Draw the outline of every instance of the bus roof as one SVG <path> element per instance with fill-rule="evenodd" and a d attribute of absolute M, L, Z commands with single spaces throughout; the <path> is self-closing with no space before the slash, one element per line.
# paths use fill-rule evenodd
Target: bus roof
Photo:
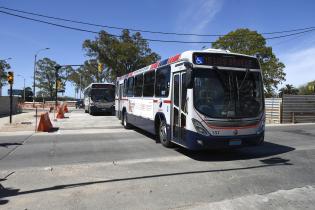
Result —
<path fill-rule="evenodd" d="M 233 53 L 228 50 L 227 50 L 208 48 L 209 49 L 199 50 L 190 50 L 176 55 L 163 60 L 157 61 L 157 62 L 147 66 L 135 71 L 129 73 L 120 77 L 117 77 L 117 80 L 121 80 L 144 72 L 157 69 L 159 67 L 173 63 L 184 61 L 188 62 L 193 63 L 193 56 L 191 56 L 195 53 L 223 54 L 240 56 L 245 57 L 257 59 L 253 56 L 245 55 L 246 54 Z"/>
<path fill-rule="evenodd" d="M 83 91 L 85 91 L 89 88 L 90 88 L 94 85 L 105 85 L 103 84 L 108 85 L 113 85 L 114 87 L 114 83 L 104 82 L 106 83 L 90 83 L 86 88 L 85 87 Z"/>

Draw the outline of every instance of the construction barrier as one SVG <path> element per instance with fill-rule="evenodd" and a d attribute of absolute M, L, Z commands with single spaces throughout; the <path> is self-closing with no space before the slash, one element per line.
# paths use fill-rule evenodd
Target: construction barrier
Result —
<path fill-rule="evenodd" d="M 64 106 L 62 105 L 60 106 L 58 106 L 57 109 L 58 110 L 56 118 L 59 119 L 63 119 L 64 117 Z"/>
<path fill-rule="evenodd" d="M 65 102 L 64 107 L 64 112 L 66 113 L 70 112 L 69 111 L 67 107 L 67 104 Z"/>
<path fill-rule="evenodd" d="M 38 126 L 37 131 L 46 132 L 47 132 L 51 131 L 53 127 L 51 122 L 49 116 L 48 112 L 46 112 L 41 114 L 40 119 Z"/>

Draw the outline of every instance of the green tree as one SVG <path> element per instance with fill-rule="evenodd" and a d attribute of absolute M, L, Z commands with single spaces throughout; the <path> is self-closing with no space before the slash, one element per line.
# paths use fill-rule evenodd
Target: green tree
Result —
<path fill-rule="evenodd" d="M 27 87 L 24 89 L 25 93 L 25 101 L 28 101 L 29 102 L 33 101 L 33 92 L 31 87 Z"/>
<path fill-rule="evenodd" d="M 230 50 L 232 52 L 256 56 L 259 60 L 263 72 L 264 80 L 265 91 L 266 97 L 271 96 L 277 88 L 279 84 L 285 81 L 285 75 L 284 71 L 285 65 L 277 58 L 273 52 L 271 47 L 266 46 L 266 41 L 264 37 L 260 34 L 255 31 L 252 31 L 248 29 L 238 29 L 231 32 L 226 35 L 221 37 L 212 44 L 213 49 L 214 48 Z"/>
<path fill-rule="evenodd" d="M 80 90 L 83 91 L 83 89 L 91 83 L 110 81 L 111 80 L 108 74 L 107 68 L 105 66 L 105 69 L 101 72 L 99 72 L 98 68 L 98 64 L 97 60 L 93 59 L 84 62 L 84 65 L 75 70 L 72 71 L 69 75 L 68 80 L 75 86 L 76 90 Z"/>
<path fill-rule="evenodd" d="M 2 94 L 2 87 L 6 85 L 7 83 L 7 75 L 6 71 L 10 69 L 11 68 L 9 63 L 8 63 L 4 60 L 0 60 L 0 97 Z"/>
<path fill-rule="evenodd" d="M 56 82 L 55 71 L 55 66 L 58 65 L 56 62 L 48 58 L 44 58 L 42 59 L 37 61 L 36 66 L 37 64 L 37 69 L 35 77 L 36 81 L 36 86 L 40 89 L 39 93 L 50 97 L 50 100 L 53 100 L 55 97 L 55 86 Z M 61 82 L 63 90 L 64 88 L 65 90 L 65 85 L 69 75 L 73 70 L 71 66 L 66 66 L 68 67 L 63 67 L 59 70 L 58 74 L 58 78 Z"/>
<path fill-rule="evenodd" d="M 299 94 L 302 95 L 311 95 L 315 94 L 315 89 L 314 91 L 315 85 L 315 80 L 310 82 L 309 82 L 304 85 L 300 86 L 299 89 Z"/>
<path fill-rule="evenodd" d="M 105 31 L 101 31 L 97 37 L 93 40 L 84 40 L 83 47 L 87 55 L 94 58 L 104 64 L 105 64 L 105 74 L 108 80 L 114 81 L 117 76 L 121 76 L 132 71 L 136 70 L 155 62 L 160 59 L 160 56 L 152 51 L 149 47 L 148 42 L 142 38 L 141 34 L 138 32 L 134 34 L 130 35 L 129 30 L 123 30 L 121 36 L 117 38 L 110 35 Z"/>
<path fill-rule="evenodd" d="M 290 84 L 286 84 L 285 87 L 281 88 L 279 91 L 279 97 L 281 97 L 285 94 L 293 95 L 297 95 L 299 93 L 299 89 L 295 88 L 294 86 Z"/>

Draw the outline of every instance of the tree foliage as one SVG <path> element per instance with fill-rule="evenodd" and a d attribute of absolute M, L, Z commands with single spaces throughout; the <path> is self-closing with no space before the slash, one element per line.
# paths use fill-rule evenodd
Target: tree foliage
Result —
<path fill-rule="evenodd" d="M 277 58 L 273 52 L 271 47 L 267 47 L 265 38 L 260 34 L 255 31 L 252 31 L 248 29 L 238 29 L 231 32 L 226 35 L 221 37 L 211 45 L 215 48 L 229 50 L 232 52 L 250 55 L 255 56 L 259 59 L 263 73 L 264 79 L 265 92 L 266 96 L 272 95 L 276 88 L 277 89 L 278 85 L 285 81 L 285 75 L 284 71 L 285 65 Z"/>
<path fill-rule="evenodd" d="M 315 80 L 310 82 L 309 82 L 304 85 L 300 86 L 299 89 L 299 94 L 302 95 L 311 95 L 315 94 L 315 89 L 314 91 L 315 85 Z"/>
<path fill-rule="evenodd" d="M 294 86 L 290 84 L 286 84 L 285 87 L 281 88 L 279 91 L 279 97 L 281 97 L 285 94 L 293 95 L 297 95 L 299 93 L 299 89 L 295 88 Z"/>
<path fill-rule="evenodd" d="M 33 92 L 31 87 L 27 87 L 24 89 L 25 93 L 25 101 L 28 101 L 29 102 L 33 101 Z"/>
<path fill-rule="evenodd" d="M 55 88 L 56 80 L 55 71 L 55 66 L 59 64 L 56 62 L 48 58 L 44 58 L 42 59 L 37 61 L 36 66 L 37 64 L 37 70 L 35 75 L 36 83 L 35 85 L 40 89 L 38 92 L 41 95 L 49 96 L 51 100 L 53 100 L 55 95 Z M 69 74 L 73 71 L 72 67 L 68 66 L 69 67 L 63 67 L 59 70 L 58 74 L 58 78 L 61 82 L 63 90 L 64 88 L 65 90 L 65 84 L 67 80 Z"/>
<path fill-rule="evenodd" d="M 1 89 L 1 88 L 7 84 L 7 75 L 6 71 L 7 71 L 11 68 L 9 63 L 8 63 L 4 60 L 0 60 L 0 91 Z M 1 96 L 1 92 L 0 94 Z"/>
<path fill-rule="evenodd" d="M 97 60 L 93 59 L 85 61 L 84 65 L 75 70 L 70 73 L 68 78 L 71 83 L 75 86 L 77 90 L 81 89 L 81 91 L 87 86 L 91 83 L 98 82 L 102 82 L 109 81 L 110 79 L 108 73 L 106 69 L 101 72 L 99 72 L 98 68 L 98 64 Z"/>
<path fill-rule="evenodd" d="M 106 31 L 101 31 L 97 37 L 93 40 L 84 40 L 83 47 L 87 55 L 97 60 L 105 65 L 106 76 L 108 80 L 114 81 L 117 76 L 121 76 L 132 71 L 136 70 L 155 62 L 160 59 L 160 56 L 152 51 L 149 47 L 148 41 L 144 40 L 139 32 L 131 35 L 129 30 L 123 30 L 121 35 L 119 38 L 111 36 Z"/>

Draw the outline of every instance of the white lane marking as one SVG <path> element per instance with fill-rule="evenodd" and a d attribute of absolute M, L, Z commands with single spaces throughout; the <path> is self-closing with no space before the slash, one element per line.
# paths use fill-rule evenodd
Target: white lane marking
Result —
<path fill-rule="evenodd" d="M 36 135 L 67 135 L 84 134 L 98 134 L 115 133 L 125 133 L 136 132 L 132 130 L 128 130 L 121 128 L 123 129 L 95 129 L 77 130 L 62 130 L 62 133 L 59 129 L 57 132 L 53 133 L 36 133 Z"/>
<path fill-rule="evenodd" d="M 266 207 L 270 206 L 274 209 L 303 209 L 309 205 L 313 205 L 315 202 L 315 188 L 312 186 L 305 186 L 300 188 L 295 188 L 287 190 L 280 190 L 266 194 L 261 195 L 257 194 L 247 195 L 232 199 L 228 199 L 220 201 L 210 203 L 202 204 L 198 204 L 192 207 L 182 208 L 183 209 L 196 209 L 200 210 L 205 209 L 245 209 L 243 210 L 250 209 L 267 209 Z"/>
<path fill-rule="evenodd" d="M 142 159 L 122 160 L 115 160 L 106 162 L 86 163 L 73 163 L 70 165 L 53 165 L 42 167 L 34 167 L 20 168 L 15 170 L 17 173 L 17 171 L 21 172 L 38 171 L 46 171 L 52 168 L 54 169 L 54 171 L 60 170 L 61 171 L 66 169 L 69 170 L 74 170 L 76 169 L 81 170 L 97 167 L 119 166 L 147 163 L 164 162 L 173 162 L 188 161 L 192 159 L 186 156 L 166 156 L 164 157 L 146 158 Z M 5 173 L 9 171 L 10 170 L 4 170 L 0 172 L 1 173 Z"/>
<path fill-rule="evenodd" d="M 0 137 L 5 136 L 17 136 L 30 135 L 34 133 L 34 131 L 14 131 L 10 132 L 0 132 Z"/>

